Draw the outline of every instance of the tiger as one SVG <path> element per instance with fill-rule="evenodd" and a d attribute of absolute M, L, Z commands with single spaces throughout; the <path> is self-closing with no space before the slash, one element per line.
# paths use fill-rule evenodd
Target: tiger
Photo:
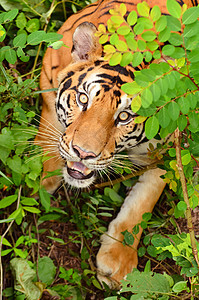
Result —
<path fill-rule="evenodd" d="M 120 88 L 125 83 L 133 81 L 136 69 L 130 65 L 123 67 L 119 65 L 111 66 L 103 59 L 103 50 L 95 33 L 100 23 L 106 25 L 109 18 L 109 10 L 122 3 L 127 6 L 127 13 L 135 9 L 140 0 L 99 0 L 68 18 L 58 32 L 63 36 L 62 41 L 68 46 L 55 50 L 49 47 L 44 56 L 40 80 L 41 90 L 52 90 L 43 93 L 43 103 L 39 131 L 35 140 L 51 158 L 44 162 L 43 185 L 49 193 L 53 193 L 60 185 L 60 176 L 44 177 L 50 172 L 61 169 L 64 181 L 68 186 L 73 186 L 79 189 L 86 188 L 92 185 L 101 171 L 108 169 L 119 156 L 122 151 L 127 151 L 129 158 L 135 165 L 148 166 L 154 162 L 147 154 L 150 142 L 155 148 L 158 142 L 155 138 L 149 141 L 145 135 L 143 123 L 138 124 L 134 122 L 136 116 L 131 109 L 132 96 L 127 96 Z M 124 246 L 122 233 L 126 230 L 131 231 L 133 227 L 141 221 L 144 213 L 152 211 L 166 184 L 161 177 L 165 171 L 156 167 L 146 171 L 128 193 L 116 218 L 110 222 L 107 232 L 101 236 L 101 245 L 96 258 L 97 274 L 100 282 L 104 282 L 112 289 L 119 288 L 121 280 L 138 265 L 137 249 L 142 231 L 141 227 L 132 247 Z M 150 7 L 158 5 L 163 13 L 167 15 L 166 0 L 145 0 Z M 186 3 L 189 8 L 198 2 L 194 0 L 180 1 L 180 5 Z"/>

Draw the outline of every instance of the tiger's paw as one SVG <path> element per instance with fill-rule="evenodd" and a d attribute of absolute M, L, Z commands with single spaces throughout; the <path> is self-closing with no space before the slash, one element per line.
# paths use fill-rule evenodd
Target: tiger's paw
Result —
<path fill-rule="evenodd" d="M 138 258 L 137 257 L 137 252 L 128 246 L 124 246 L 121 242 L 115 242 L 110 245 L 104 244 L 103 243 L 97 255 L 97 266 L 98 270 L 96 275 L 103 286 L 103 282 L 108 285 L 112 289 L 120 289 L 121 279 L 125 279 L 126 275 L 132 271 L 133 269 L 137 267 Z"/>

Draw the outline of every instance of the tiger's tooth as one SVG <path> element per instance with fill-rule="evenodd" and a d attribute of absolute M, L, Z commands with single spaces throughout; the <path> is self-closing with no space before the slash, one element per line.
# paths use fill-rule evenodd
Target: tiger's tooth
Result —
<path fill-rule="evenodd" d="M 67 161 L 67 166 L 70 168 L 72 168 L 74 163 L 70 161 Z"/>
<path fill-rule="evenodd" d="M 91 170 L 87 168 L 88 169 L 84 170 L 84 174 L 87 175 L 89 175 L 91 172 Z"/>

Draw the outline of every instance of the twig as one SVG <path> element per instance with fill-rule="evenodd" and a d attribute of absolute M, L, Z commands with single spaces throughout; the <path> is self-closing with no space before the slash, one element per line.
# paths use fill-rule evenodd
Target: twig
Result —
<path fill-rule="evenodd" d="M 41 42 L 38 47 L 37 53 L 35 58 L 34 63 L 32 70 L 31 79 L 33 78 L 34 74 L 37 64 L 37 62 L 39 57 L 40 49 L 41 51 L 42 42 Z M 48 30 L 47 29 L 48 24 L 50 19 L 50 16 L 49 16 L 46 21 L 46 23 L 44 27 L 44 31 Z M 51 4 L 50 10 L 52 10 L 52 9 L 54 5 L 55 0 L 53 0 Z M 26 1 L 24 0 L 23 0 L 24 2 Z M 27 3 L 26 4 L 27 6 Z"/>
<path fill-rule="evenodd" d="M 3 284 L 3 270 L 1 256 L 2 247 L 3 239 L 6 235 L 12 226 L 15 220 L 12 220 L 8 226 L 8 227 L 4 233 L 2 235 L 0 241 L 0 300 L 2 300 L 2 296 Z M 22 186 L 20 186 L 19 189 L 17 202 L 16 211 L 19 207 L 19 206 L 21 195 Z"/>
<path fill-rule="evenodd" d="M 37 241 L 37 251 L 36 266 L 36 271 L 37 279 L 40 283 L 38 272 L 38 267 L 39 263 L 38 261 L 40 256 L 39 249 L 40 245 L 39 234 L 38 226 L 36 216 L 34 213 L 33 216 L 35 224 L 36 231 Z"/>
<path fill-rule="evenodd" d="M 149 165 L 142 169 L 137 171 L 133 171 L 132 173 L 125 176 L 122 176 L 122 177 L 111 181 L 105 182 L 99 184 L 95 184 L 95 188 L 102 188 L 108 186 L 112 186 L 116 184 L 117 183 L 130 179 L 134 177 L 139 176 L 143 174 L 148 170 L 152 169 L 157 168 L 157 164 L 161 164 L 163 162 L 161 161 L 156 161 L 156 162 Z"/>
<path fill-rule="evenodd" d="M 186 203 L 187 207 L 186 213 L 187 225 L 189 232 L 191 241 L 192 251 L 195 259 L 199 267 L 198 253 L 196 244 L 195 235 L 193 224 L 192 220 L 191 209 L 189 202 L 188 193 L 187 188 L 185 175 L 183 169 L 182 161 L 181 156 L 181 141 L 180 132 L 178 128 L 175 131 L 175 136 L 176 154 L 177 166 L 179 174 L 185 203 Z"/>

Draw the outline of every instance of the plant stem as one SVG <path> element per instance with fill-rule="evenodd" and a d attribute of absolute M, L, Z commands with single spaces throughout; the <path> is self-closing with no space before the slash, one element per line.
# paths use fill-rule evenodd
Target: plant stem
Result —
<path fill-rule="evenodd" d="M 176 152 L 177 166 L 180 177 L 180 180 L 182 188 L 184 198 L 185 204 L 186 202 L 187 208 L 186 213 L 187 225 L 189 232 L 191 241 L 192 251 L 195 259 L 199 267 L 198 253 L 196 243 L 194 229 L 192 220 L 191 209 L 189 202 L 188 193 L 187 188 L 185 175 L 183 169 L 182 161 L 181 156 L 181 141 L 180 132 L 178 128 L 175 131 L 175 140 Z"/>

